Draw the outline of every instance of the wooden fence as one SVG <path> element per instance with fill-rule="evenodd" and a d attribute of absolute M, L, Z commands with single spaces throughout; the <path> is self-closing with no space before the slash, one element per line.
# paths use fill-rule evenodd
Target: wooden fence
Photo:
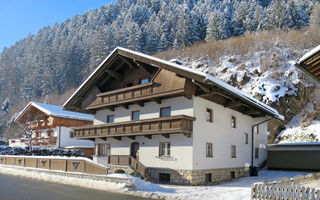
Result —
<path fill-rule="evenodd" d="M 106 175 L 108 172 L 108 168 L 97 164 L 90 160 L 86 158 L 68 158 L 60 157 L 32 156 L 0 156 L 0 165 L 10 165 L 15 166 L 32 168 L 50 170 L 55 170 L 69 172 L 77 172 L 89 174 L 102 175 Z"/>
<path fill-rule="evenodd" d="M 262 184 L 264 183 L 260 184 L 253 184 L 251 188 L 251 199 L 254 200 L 320 200 L 320 190 L 313 188 L 300 187 L 296 185 L 279 183 L 270 183 Z"/>

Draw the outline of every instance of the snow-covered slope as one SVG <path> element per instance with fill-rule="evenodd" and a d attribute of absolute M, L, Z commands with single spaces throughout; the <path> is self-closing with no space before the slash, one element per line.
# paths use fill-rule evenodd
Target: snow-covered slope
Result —
<path fill-rule="evenodd" d="M 319 99 L 316 92 L 319 88 L 318 84 L 308 77 L 294 65 L 299 57 L 298 55 L 303 53 L 296 52 L 288 48 L 276 46 L 268 50 L 263 50 L 245 55 L 231 55 L 223 56 L 219 59 L 211 59 L 210 55 L 199 58 L 182 58 L 183 62 L 187 65 L 193 68 L 199 69 L 216 77 L 236 87 L 275 108 L 287 119 L 285 123 L 275 122 L 268 125 L 271 130 L 271 142 L 275 142 L 320 141 L 320 122 L 312 120 L 318 116 Z M 281 134 L 277 135 L 281 130 Z"/>

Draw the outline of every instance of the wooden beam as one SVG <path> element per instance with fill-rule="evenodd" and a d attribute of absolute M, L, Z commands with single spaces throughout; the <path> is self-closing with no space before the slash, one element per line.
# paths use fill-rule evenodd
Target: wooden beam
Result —
<path fill-rule="evenodd" d="M 159 98 L 155 99 L 153 99 L 151 100 L 157 103 L 157 104 L 161 104 L 162 100 Z"/>
<path fill-rule="evenodd" d="M 244 114 L 251 115 L 261 114 L 261 112 L 257 110 L 249 109 L 251 110 L 248 110 L 244 111 Z"/>
<path fill-rule="evenodd" d="M 111 76 L 121 81 L 122 79 L 122 75 L 119 73 L 115 71 L 107 69 L 105 69 L 105 72 L 109 74 Z"/>
<path fill-rule="evenodd" d="M 170 138 L 170 134 L 162 134 L 162 136 L 166 138 Z"/>
<path fill-rule="evenodd" d="M 116 136 L 118 137 L 112 137 L 115 139 L 121 141 L 122 136 L 121 138 L 121 136 Z"/>
<path fill-rule="evenodd" d="M 193 83 L 201 88 L 204 92 L 209 93 L 211 93 L 212 92 L 210 87 L 207 86 L 194 80 L 195 79 L 192 79 L 192 83 Z"/>
<path fill-rule="evenodd" d="M 121 60 L 127 64 L 131 69 L 134 69 L 134 66 L 127 60 L 121 56 L 119 56 Z"/>
<path fill-rule="evenodd" d="M 237 101 L 239 102 L 231 102 L 226 104 L 225 107 L 233 108 L 237 107 L 242 106 L 244 105 L 245 107 L 244 103 Z"/>
<path fill-rule="evenodd" d="M 134 102 L 137 104 L 141 107 L 144 107 L 144 102 L 142 101 L 140 102 Z"/>
<path fill-rule="evenodd" d="M 145 138 L 152 139 L 152 135 L 144 135 Z"/>
<path fill-rule="evenodd" d="M 148 73 L 150 73 L 146 68 L 144 64 L 139 62 L 135 60 L 133 60 L 133 61 L 139 68 Z"/>
<path fill-rule="evenodd" d="M 135 140 L 135 136 L 129 136 L 127 137 L 133 140 Z"/>

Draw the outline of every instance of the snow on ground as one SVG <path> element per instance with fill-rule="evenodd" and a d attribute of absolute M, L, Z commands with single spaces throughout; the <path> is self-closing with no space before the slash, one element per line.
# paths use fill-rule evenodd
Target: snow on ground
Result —
<path fill-rule="evenodd" d="M 258 177 L 246 177 L 237 179 L 233 181 L 218 184 L 210 186 L 183 186 L 163 185 L 146 182 L 138 178 L 133 177 L 126 174 L 113 174 L 107 175 L 108 177 L 119 178 L 127 178 L 135 180 L 136 189 L 128 188 L 123 184 L 119 184 L 101 181 L 99 181 L 54 175 L 45 173 L 27 171 L 19 169 L 0 166 L 0 173 L 18 176 L 56 183 L 83 187 L 88 188 L 128 194 L 150 198 L 159 199 L 190 200 L 250 200 L 251 184 L 265 180 L 274 180 L 283 177 L 292 177 L 296 175 L 304 175 L 308 172 L 296 172 L 282 171 L 264 170 L 260 171 Z"/>
<path fill-rule="evenodd" d="M 139 180 L 136 181 L 137 188 L 137 192 L 142 194 L 147 197 L 157 197 L 163 199 L 188 200 L 249 200 L 251 193 L 251 184 L 265 180 L 274 180 L 278 178 L 285 177 L 292 177 L 296 175 L 304 175 L 308 172 L 299 172 L 281 171 L 267 170 L 263 170 L 259 172 L 259 177 L 246 177 L 237 179 L 233 181 L 218 184 L 211 186 L 182 186 L 162 185 L 149 183 Z"/>
<path fill-rule="evenodd" d="M 298 125 L 288 126 L 288 124 L 285 130 L 284 130 L 278 135 L 277 140 L 279 143 L 283 143 L 302 142 L 309 142 L 320 141 L 320 120 L 313 120 L 310 124 L 310 125 L 305 127 Z M 296 118 L 292 119 L 295 120 L 295 119 Z"/>

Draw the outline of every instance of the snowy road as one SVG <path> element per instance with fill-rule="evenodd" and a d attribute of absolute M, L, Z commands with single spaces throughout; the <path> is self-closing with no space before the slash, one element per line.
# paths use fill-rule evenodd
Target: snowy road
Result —
<path fill-rule="evenodd" d="M 85 188 L 57 184 L 39 181 L 19 177 L 0 174 L 0 200 L 44 200 L 42 199 L 51 200 L 103 200 L 141 200 L 145 200 L 144 198 L 124 195 L 117 194 L 103 191 L 87 189 Z"/>

